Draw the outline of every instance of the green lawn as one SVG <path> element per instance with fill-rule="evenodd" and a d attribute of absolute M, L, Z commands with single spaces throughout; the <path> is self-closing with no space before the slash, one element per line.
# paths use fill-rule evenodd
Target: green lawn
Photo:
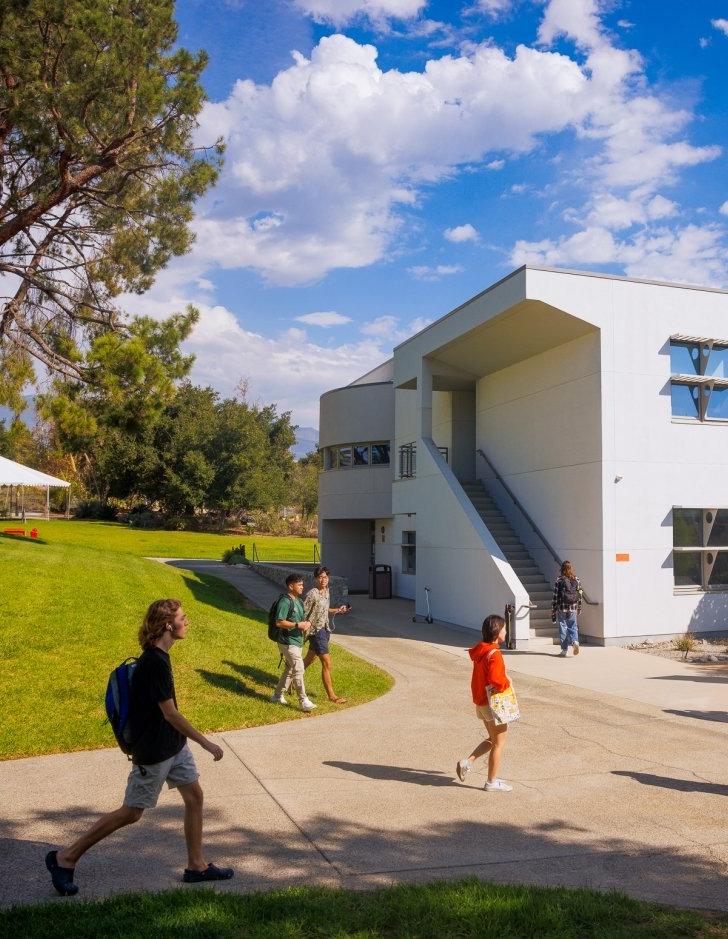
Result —
<path fill-rule="evenodd" d="M 16 522 L 0 522 L 0 530 L 12 527 L 37 528 L 40 537 L 53 543 L 99 548 L 146 557 L 209 558 L 221 559 L 224 550 L 245 543 L 250 557 L 254 542 L 262 560 L 313 561 L 315 539 L 310 538 L 251 535 L 246 536 L 136 529 L 121 523 L 78 520 L 55 520 L 47 521 L 34 519 L 20 525 Z"/>
<path fill-rule="evenodd" d="M 64 901 L 0 911 L 0 933 L 8 936 L 72 935 L 76 937 L 195 937 L 240 937 L 246 939 L 457 939 L 547 939 L 676 939 L 680 937 L 728 937 L 728 919 L 635 901 L 621 894 L 578 890 L 496 885 L 469 880 L 455 883 L 395 887 L 368 892 L 340 891 L 306 887 L 248 895 L 192 889 L 155 894 L 134 894 L 98 902 Z"/>
<path fill-rule="evenodd" d="M 267 638 L 266 614 L 246 609 L 242 598 L 230 585 L 211 577 L 174 569 L 132 554 L 127 541 L 127 553 L 56 541 L 55 532 L 67 533 L 77 523 L 58 523 L 39 531 L 50 540 L 45 544 L 0 537 L 0 671 L 3 687 L 0 715 L 0 759 L 115 745 L 110 729 L 104 723 L 103 699 L 109 671 L 127 656 L 138 654 L 136 633 L 145 609 L 154 598 L 179 597 L 191 621 L 190 635 L 172 649 L 179 709 L 202 730 L 222 730 L 296 719 L 314 719 L 295 709 L 272 705 L 268 699 L 278 677 L 278 650 Z M 333 654 L 337 690 L 346 694 L 352 706 L 379 696 L 391 688 L 392 680 L 383 672 L 335 646 Z M 312 668 L 307 676 L 307 688 L 319 705 L 317 715 L 338 707 L 328 702 L 320 681 L 320 669 Z M 138 533 L 124 532 L 129 541 Z"/>

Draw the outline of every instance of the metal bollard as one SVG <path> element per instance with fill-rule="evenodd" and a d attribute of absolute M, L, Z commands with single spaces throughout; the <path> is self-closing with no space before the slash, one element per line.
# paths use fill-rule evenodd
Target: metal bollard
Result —
<path fill-rule="evenodd" d="M 515 622 L 515 605 L 510 603 L 505 606 L 504 618 L 506 625 L 506 631 L 505 644 L 507 649 L 512 650 L 516 649 Z"/>

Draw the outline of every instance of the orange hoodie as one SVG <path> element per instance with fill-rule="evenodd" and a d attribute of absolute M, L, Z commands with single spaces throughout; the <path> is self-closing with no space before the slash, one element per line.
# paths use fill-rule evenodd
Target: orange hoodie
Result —
<path fill-rule="evenodd" d="M 503 692 L 510 686 L 510 682 L 506 674 L 503 656 L 498 647 L 498 643 L 490 643 L 480 642 L 469 650 L 470 657 L 473 662 L 473 670 L 471 684 L 473 701 L 475 705 L 487 705 L 487 699 L 486 686 L 490 685 L 495 692 Z M 492 650 L 496 650 L 495 655 L 487 656 Z"/>

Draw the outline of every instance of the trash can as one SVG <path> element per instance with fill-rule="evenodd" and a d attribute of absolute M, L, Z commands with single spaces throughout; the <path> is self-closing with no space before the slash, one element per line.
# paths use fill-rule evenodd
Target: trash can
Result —
<path fill-rule="evenodd" d="M 369 566 L 369 597 L 375 599 L 391 599 L 392 593 L 392 584 L 391 565 L 380 565 Z"/>

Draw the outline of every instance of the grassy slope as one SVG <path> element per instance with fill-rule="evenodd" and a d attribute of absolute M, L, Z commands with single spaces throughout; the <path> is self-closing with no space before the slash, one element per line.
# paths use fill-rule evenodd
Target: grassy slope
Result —
<path fill-rule="evenodd" d="M 0 522 L 0 529 L 12 527 L 37 528 L 41 539 L 54 543 L 100 548 L 141 556 L 153 557 L 208 558 L 220 559 L 225 550 L 243 543 L 251 550 L 254 541 L 262 560 L 291 560 L 312 561 L 315 539 L 294 537 L 223 535 L 189 532 L 178 532 L 135 529 L 121 523 L 66 520 L 32 520 L 20 526 L 15 522 Z"/>
<path fill-rule="evenodd" d="M 618 893 L 602 894 L 593 891 L 493 885 L 472 880 L 455 883 L 396 887 L 369 892 L 336 891 L 307 887 L 242 896 L 233 893 L 204 890 L 181 890 L 159 894 L 123 896 L 100 902 L 66 901 L 0 912 L 0 932 L 6 935 L 72 935 L 76 937 L 148 936 L 199 939 L 203 937 L 244 937 L 248 939 L 367 939 L 443 939 L 480 939 L 485 936 L 501 939 L 587 939 L 675 939 L 679 937 L 727 937 L 728 919 L 638 902 Z"/>
<path fill-rule="evenodd" d="M 136 631 L 144 611 L 151 600 L 169 595 L 181 599 L 192 623 L 189 636 L 172 651 L 179 708 L 202 730 L 221 730 L 305 718 L 297 709 L 273 706 L 267 701 L 278 675 L 278 652 L 266 636 L 265 614 L 245 609 L 242 598 L 233 588 L 217 579 L 181 571 L 129 554 L 55 543 L 32 543 L 0 538 L 0 672 L 4 686 L 0 711 L 0 759 L 113 745 L 113 735 L 104 723 L 103 698 L 109 670 L 129 655 L 138 654 Z M 389 676 L 337 647 L 334 652 L 337 685 L 355 705 L 384 693 L 392 685 Z M 312 669 L 306 683 L 323 713 L 331 709 L 320 682 L 320 670 Z"/>

